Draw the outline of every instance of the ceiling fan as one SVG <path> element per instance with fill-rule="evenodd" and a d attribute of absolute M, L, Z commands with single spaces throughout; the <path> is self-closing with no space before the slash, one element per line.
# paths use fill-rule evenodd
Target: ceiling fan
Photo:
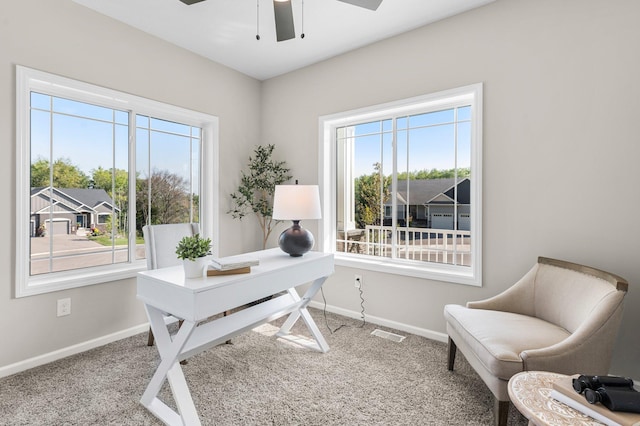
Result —
<path fill-rule="evenodd" d="M 278 42 L 295 38 L 293 15 L 291 0 L 273 0 L 275 17 L 276 37 Z M 379 6 L 383 0 L 337 0 L 339 1 L 375 11 Z M 205 0 L 179 0 L 187 5 L 191 5 Z M 259 40 L 259 34 L 255 37 Z M 304 32 L 302 36 L 304 39 Z"/>

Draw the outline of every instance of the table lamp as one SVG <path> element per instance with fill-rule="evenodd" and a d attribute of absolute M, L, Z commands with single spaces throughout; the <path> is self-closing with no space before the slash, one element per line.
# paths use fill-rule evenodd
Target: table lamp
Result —
<path fill-rule="evenodd" d="M 299 223 L 301 220 L 321 218 L 321 211 L 319 195 L 319 189 L 317 185 L 299 185 L 276 185 L 274 195 L 273 212 L 272 217 L 276 220 L 292 220 L 294 225 L 283 232 L 279 238 L 279 246 L 286 253 L 293 257 L 297 257 L 301 256 L 312 248 L 314 244 L 314 238 L 311 232 L 301 227 Z"/>

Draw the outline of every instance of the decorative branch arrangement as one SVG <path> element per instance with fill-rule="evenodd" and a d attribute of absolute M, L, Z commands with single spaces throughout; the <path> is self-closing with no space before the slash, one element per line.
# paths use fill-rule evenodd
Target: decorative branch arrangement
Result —
<path fill-rule="evenodd" d="M 276 224 L 280 221 L 272 220 L 273 202 L 273 195 L 275 191 L 275 186 L 283 183 L 290 179 L 289 169 L 284 161 L 276 161 L 271 158 L 276 145 L 269 144 L 265 146 L 256 146 L 253 157 L 249 157 L 248 173 L 242 172 L 241 182 L 235 193 L 231 194 L 233 208 L 227 212 L 234 217 L 241 220 L 245 216 L 251 213 L 255 214 L 263 233 L 262 247 L 265 249 L 269 237 Z"/>

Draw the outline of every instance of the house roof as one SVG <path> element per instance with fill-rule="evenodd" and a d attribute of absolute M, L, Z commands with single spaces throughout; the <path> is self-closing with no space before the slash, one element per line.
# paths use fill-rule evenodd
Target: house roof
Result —
<path fill-rule="evenodd" d="M 458 182 L 457 187 L 457 200 L 459 204 L 470 204 L 470 178 L 466 178 Z M 443 194 L 451 200 L 449 203 L 452 203 L 456 194 L 454 185 L 453 185 Z M 443 203 L 441 201 L 437 201 L 432 199 L 425 204 L 439 203 Z"/>
<path fill-rule="evenodd" d="M 63 197 L 73 200 L 74 208 L 77 210 L 79 206 L 85 205 L 89 210 L 93 210 L 100 205 L 106 205 L 111 207 L 115 204 L 112 199 L 104 189 L 88 188 L 53 188 L 53 190 Z M 38 194 L 46 192 L 50 187 L 36 187 L 31 189 L 31 198 Z"/>
<path fill-rule="evenodd" d="M 104 189 L 84 188 L 60 188 L 60 190 L 75 199 L 90 207 L 94 208 L 101 204 L 106 203 L 113 206 L 113 200 L 109 196 Z"/>
<path fill-rule="evenodd" d="M 397 184 L 398 203 L 407 204 L 407 199 L 410 197 L 409 205 L 445 204 L 449 204 L 453 203 L 456 178 L 444 178 L 438 179 L 399 180 Z M 470 182 L 469 178 L 464 178 L 458 182 L 458 188 L 457 195 L 459 204 L 470 204 Z"/>

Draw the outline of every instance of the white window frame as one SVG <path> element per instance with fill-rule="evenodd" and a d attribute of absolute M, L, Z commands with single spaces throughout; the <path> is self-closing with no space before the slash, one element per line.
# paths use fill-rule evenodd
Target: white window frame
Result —
<path fill-rule="evenodd" d="M 218 248 L 219 222 L 218 218 L 219 180 L 218 148 L 219 144 L 219 121 L 217 117 L 83 82 L 17 65 L 16 70 L 16 242 L 15 297 L 22 297 L 135 277 L 136 273 L 146 269 L 146 260 L 135 260 L 135 250 L 130 250 L 129 262 L 29 276 L 30 203 L 30 93 L 33 91 L 111 108 L 129 111 L 129 171 L 136 171 L 135 144 L 135 115 L 140 114 L 202 128 L 202 148 L 200 174 L 200 223 L 201 233 L 213 241 L 213 255 L 217 256 Z M 130 210 L 129 248 L 135 246 L 136 237 L 135 214 Z M 129 186 L 135 198 L 135 173 L 129 172 Z"/>
<path fill-rule="evenodd" d="M 394 274 L 476 286 L 482 286 L 482 123 L 483 87 L 482 82 L 466 86 L 374 106 L 319 117 L 319 179 L 323 213 L 319 226 L 318 250 L 334 253 L 336 265 L 360 268 Z M 472 259 L 471 266 L 464 266 L 367 256 L 336 251 L 337 221 L 337 169 L 336 158 L 337 151 L 336 130 L 341 127 L 370 121 L 386 119 L 391 115 L 419 113 L 444 109 L 459 106 L 461 102 L 471 103 L 471 203 L 470 214 L 472 238 Z"/>

